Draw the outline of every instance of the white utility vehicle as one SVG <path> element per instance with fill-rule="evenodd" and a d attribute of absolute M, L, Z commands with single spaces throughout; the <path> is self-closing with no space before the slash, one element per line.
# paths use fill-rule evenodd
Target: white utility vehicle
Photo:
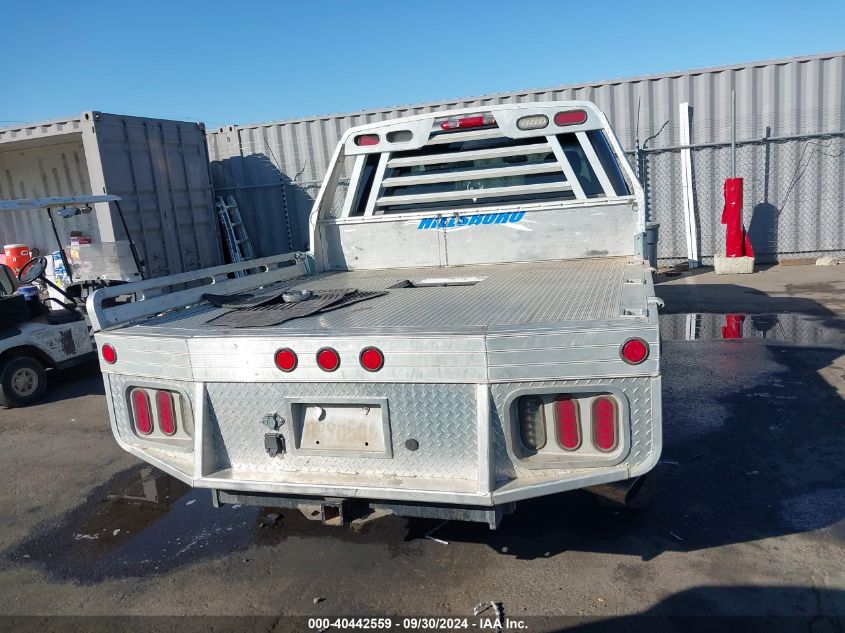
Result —
<path fill-rule="evenodd" d="M 0 212 L 29 210 L 46 212 L 56 238 L 56 246 L 68 276 L 68 286 L 62 289 L 47 278 L 48 259 L 38 255 L 24 263 L 17 275 L 7 265 L 0 265 L 0 406 L 11 408 L 31 405 L 39 401 L 47 390 L 47 369 L 67 369 L 96 359 L 96 352 L 90 326 L 85 316 L 85 299 L 88 293 L 99 287 L 118 285 L 123 282 L 116 274 L 124 274 L 131 266 L 109 266 L 109 261 L 99 262 L 97 277 L 80 277 L 72 272 L 73 268 L 62 245 L 54 219 L 54 212 L 63 218 L 91 212 L 93 203 L 115 203 L 121 222 L 123 218 L 118 202 L 120 197 L 112 195 L 84 195 L 59 197 L 0 200 Z M 134 246 L 131 240 L 98 245 L 98 252 L 113 252 L 116 261 L 122 253 L 124 259 L 131 259 L 139 277 L 141 269 Z M 43 299 L 41 289 L 50 289 L 50 297 Z M 26 299 L 21 293 L 28 289 Z"/>
<path fill-rule="evenodd" d="M 20 283 L 32 283 L 42 274 L 41 263 L 47 266 L 44 257 L 32 259 L 26 263 L 17 279 L 7 265 L 0 265 L 0 406 L 11 408 L 34 404 L 44 396 L 47 386 L 46 370 L 50 368 L 65 369 L 95 359 L 96 353 L 89 326 L 82 313 L 69 302 L 60 310 L 49 311 L 38 296 L 27 299 L 16 294 Z"/>
<path fill-rule="evenodd" d="M 575 101 L 506 105 L 430 113 L 360 126 L 344 133 L 310 216 L 311 249 L 96 291 L 89 301 L 114 435 L 121 447 L 192 486 L 212 489 L 214 502 L 322 509 L 323 520 L 342 523 L 356 506 L 388 509 L 400 515 L 483 521 L 494 527 L 520 500 L 610 483 L 621 501 L 632 498 L 661 451 L 661 389 L 657 308 L 647 256 L 644 196 L 603 113 L 592 103 Z M 134 302 L 109 306 L 109 299 L 131 291 Z"/>

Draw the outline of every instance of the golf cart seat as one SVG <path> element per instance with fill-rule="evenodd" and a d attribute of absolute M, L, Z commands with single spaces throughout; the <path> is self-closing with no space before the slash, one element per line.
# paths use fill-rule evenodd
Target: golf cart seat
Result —
<path fill-rule="evenodd" d="M 84 318 L 81 313 L 65 309 L 59 309 L 57 310 L 50 310 L 45 316 L 49 324 L 54 325 L 58 325 L 70 323 L 78 321 Z"/>
<path fill-rule="evenodd" d="M 15 275 L 11 268 L 5 264 L 0 264 L 0 296 L 5 296 L 13 294 L 17 289 L 19 284 Z"/>

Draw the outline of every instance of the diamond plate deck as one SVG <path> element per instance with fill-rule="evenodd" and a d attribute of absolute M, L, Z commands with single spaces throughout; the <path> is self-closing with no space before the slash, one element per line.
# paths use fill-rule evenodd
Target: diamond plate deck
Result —
<path fill-rule="evenodd" d="M 289 383 L 267 384 L 241 383 L 207 383 L 207 391 L 218 467 L 273 473 L 290 471 L 380 474 L 402 477 L 433 477 L 477 480 L 476 406 L 474 385 L 327 383 Z M 344 458 L 289 454 L 282 458 L 269 458 L 264 451 L 262 440 L 265 429 L 259 422 L 264 413 L 283 410 L 283 398 L 388 398 L 394 459 L 356 457 Z M 568 387 L 610 385 L 621 389 L 629 400 L 631 416 L 631 452 L 623 463 L 633 469 L 648 460 L 654 446 L 654 425 L 651 397 L 651 377 L 633 378 L 501 383 L 490 385 L 494 405 L 491 409 L 495 449 L 496 475 L 499 480 L 565 474 L 563 469 L 528 469 L 515 464 L 507 453 L 504 436 L 504 403 L 511 394 L 527 385 L 564 390 Z M 138 378 L 114 375 L 110 378 L 118 429 L 123 440 L 132 441 L 124 395 L 128 384 L 137 384 Z M 180 388 L 186 393 L 193 408 L 193 383 L 157 379 L 156 383 Z M 418 439 L 421 448 L 415 452 L 407 451 L 403 441 L 410 438 Z M 289 425 L 283 425 L 281 431 L 289 447 L 294 440 Z M 185 452 L 163 450 L 175 457 L 184 458 Z"/>
<path fill-rule="evenodd" d="M 454 330 L 463 327 L 540 324 L 574 321 L 606 320 L 619 318 L 626 258 L 597 258 L 564 261 L 365 271 L 331 272 L 315 276 L 301 283 L 278 285 L 298 289 L 325 290 L 339 287 L 370 291 L 388 291 L 386 295 L 333 312 L 297 319 L 274 327 L 293 333 L 348 330 L 367 328 L 422 328 Z M 225 311 L 208 305 L 202 305 L 155 318 L 130 328 L 133 334 L 196 336 L 220 334 L 204 323 Z M 405 280 L 417 281 L 441 277 L 481 277 L 481 281 L 474 285 L 388 289 Z M 232 335 L 243 336 L 268 330 L 264 328 L 251 328 Z"/>
<path fill-rule="evenodd" d="M 402 477 L 429 477 L 477 480 L 476 396 L 474 385 L 370 384 L 366 383 L 290 383 L 268 384 L 242 383 L 207 383 L 207 392 L 218 467 L 271 473 L 282 478 L 285 472 L 372 474 Z M 307 398 L 319 402 L 321 398 L 388 398 L 393 452 L 393 459 L 286 454 L 272 459 L 264 451 L 263 436 L 266 430 L 259 420 L 267 412 L 284 412 L 284 398 Z M 295 445 L 290 423 L 285 423 L 280 430 L 288 447 Z M 414 438 L 420 443 L 418 451 L 409 451 L 404 444 L 405 440 Z"/>

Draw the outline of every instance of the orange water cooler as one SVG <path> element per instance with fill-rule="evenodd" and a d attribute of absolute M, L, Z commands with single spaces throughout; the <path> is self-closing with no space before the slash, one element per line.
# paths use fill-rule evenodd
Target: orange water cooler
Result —
<path fill-rule="evenodd" d="M 28 245 L 20 244 L 9 244 L 4 246 L 5 263 L 17 274 L 26 262 L 32 257 L 30 249 Z"/>

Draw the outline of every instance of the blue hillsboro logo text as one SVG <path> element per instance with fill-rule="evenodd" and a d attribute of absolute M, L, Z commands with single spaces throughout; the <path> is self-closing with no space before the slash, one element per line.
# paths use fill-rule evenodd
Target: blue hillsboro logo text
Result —
<path fill-rule="evenodd" d="M 516 211 L 514 212 L 507 212 L 469 215 L 469 216 L 456 214 L 448 217 L 430 218 L 425 218 L 421 219 L 417 229 L 436 229 L 480 225 L 515 223 L 520 222 L 525 214 L 525 211 Z"/>

